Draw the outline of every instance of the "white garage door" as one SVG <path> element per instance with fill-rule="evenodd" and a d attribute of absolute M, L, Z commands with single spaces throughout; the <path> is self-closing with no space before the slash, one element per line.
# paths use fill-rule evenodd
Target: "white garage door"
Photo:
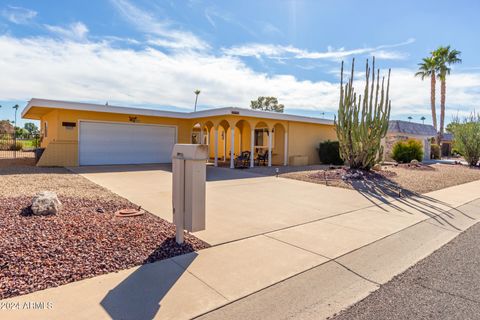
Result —
<path fill-rule="evenodd" d="M 79 161 L 80 165 L 132 164 L 153 163 L 167 163 L 171 162 L 171 153 L 175 143 L 176 135 L 175 127 L 137 124 L 125 124 L 102 122 L 84 122 L 80 122 L 79 155 Z"/>

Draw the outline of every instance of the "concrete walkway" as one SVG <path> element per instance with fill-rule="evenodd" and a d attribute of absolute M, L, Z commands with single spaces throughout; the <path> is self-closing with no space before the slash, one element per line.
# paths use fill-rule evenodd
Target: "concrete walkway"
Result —
<path fill-rule="evenodd" d="M 151 319 L 188 319 L 205 313 L 257 292 L 267 292 L 280 282 L 285 283 L 294 276 L 306 275 L 305 286 L 310 281 L 317 281 L 316 293 L 321 302 L 311 317 L 316 319 L 326 317 L 364 297 L 395 275 L 429 254 L 478 221 L 480 214 L 478 201 L 480 181 L 466 184 L 430 193 L 419 197 L 380 203 L 376 200 L 364 209 L 365 201 L 371 202 L 357 194 L 358 203 L 345 197 L 355 195 L 342 193 L 342 189 L 330 189 L 319 197 L 311 199 L 306 206 L 321 212 L 316 220 L 253 236 L 159 262 L 65 285 L 2 301 L 7 302 L 52 302 L 52 308 L 47 310 L 0 311 L 0 318 L 17 319 L 73 319 Z M 280 300 L 273 307 L 286 312 Z M 273 189 L 277 180 L 258 183 L 270 183 Z M 324 213 L 330 209 L 337 213 Z M 300 190 L 292 196 L 300 196 Z M 339 210 L 332 198 L 337 200 Z M 319 193 L 320 188 L 313 188 Z M 306 184 L 312 188 L 316 185 Z"/>

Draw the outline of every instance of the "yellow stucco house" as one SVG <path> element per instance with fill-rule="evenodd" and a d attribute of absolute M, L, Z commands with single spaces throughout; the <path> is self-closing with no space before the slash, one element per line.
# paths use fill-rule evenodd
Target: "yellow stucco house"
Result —
<path fill-rule="evenodd" d="M 209 145 L 210 160 L 216 165 L 234 166 L 234 159 L 244 151 L 249 151 L 255 155 L 267 155 L 267 165 L 294 165 L 319 163 L 317 149 L 319 142 L 327 140 L 337 140 L 333 121 L 325 119 L 231 107 L 213 109 L 187 113 L 138 108 L 117 107 L 115 106 L 41 99 L 31 99 L 22 112 L 22 118 L 40 120 L 42 140 L 41 147 L 46 149 L 37 164 L 39 166 L 67 166 L 152 163 L 170 163 L 172 147 L 176 143 L 203 143 Z M 255 165 L 254 157 L 250 157 L 250 167 Z"/>

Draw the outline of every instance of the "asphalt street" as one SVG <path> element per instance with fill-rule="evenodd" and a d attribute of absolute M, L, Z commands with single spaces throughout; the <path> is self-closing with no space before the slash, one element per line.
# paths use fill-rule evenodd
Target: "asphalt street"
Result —
<path fill-rule="evenodd" d="M 403 273 L 397 276 L 378 290 L 333 318 L 337 320 L 350 319 L 440 319 L 480 319 L 480 224 L 476 224 L 447 244 Z"/>

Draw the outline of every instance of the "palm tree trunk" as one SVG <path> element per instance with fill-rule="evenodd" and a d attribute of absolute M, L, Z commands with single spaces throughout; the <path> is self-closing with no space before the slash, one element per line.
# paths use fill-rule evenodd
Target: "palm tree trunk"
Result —
<path fill-rule="evenodd" d="M 436 108 L 435 104 L 436 86 L 436 77 L 435 73 L 432 73 L 431 78 L 431 103 L 432 121 L 433 125 L 436 131 L 437 131 L 437 123 Z"/>
<path fill-rule="evenodd" d="M 438 144 L 441 148 L 441 142 L 443 138 L 444 128 L 445 110 L 446 90 L 446 78 L 442 78 L 444 79 L 441 79 L 441 101 L 440 120 L 440 124 L 439 139 Z"/>

